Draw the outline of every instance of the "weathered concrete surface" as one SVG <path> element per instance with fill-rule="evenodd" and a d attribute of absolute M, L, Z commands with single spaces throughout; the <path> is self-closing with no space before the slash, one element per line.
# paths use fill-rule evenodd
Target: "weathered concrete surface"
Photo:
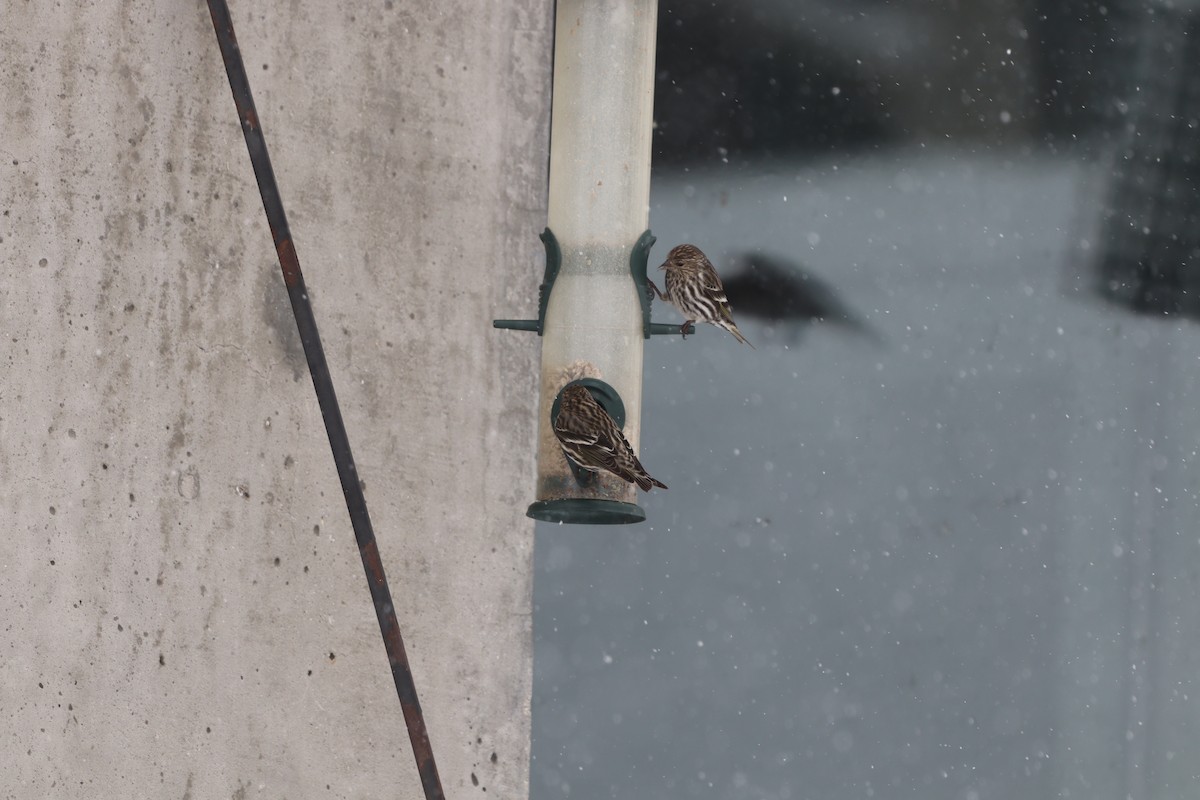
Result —
<path fill-rule="evenodd" d="M 0 797 L 356 798 L 421 796 L 416 771 L 313 392 L 294 327 L 205 4 L 107 2 L 56 6 L 15 1 L 0 5 L 0 438 L 0 765 Z M 347 422 L 448 795 L 526 796 L 529 736 L 531 525 L 522 515 L 533 486 L 536 337 L 490 330 L 491 317 L 533 314 L 544 218 L 552 17 L 550 0 L 491 3 L 393 0 L 344 8 L 313 0 L 234 2 L 234 19 Z"/>

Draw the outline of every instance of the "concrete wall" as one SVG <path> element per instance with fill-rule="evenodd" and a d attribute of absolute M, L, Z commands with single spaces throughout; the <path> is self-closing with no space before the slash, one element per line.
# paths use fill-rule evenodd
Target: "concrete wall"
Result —
<path fill-rule="evenodd" d="M 90 4 L 0 4 L 0 506 L 0 797 L 356 798 L 421 796 L 417 776 L 361 567 L 205 4 L 125 1 Z M 344 7 L 312 0 L 238 2 L 234 19 L 358 462 L 445 786 L 450 796 L 523 797 L 528 791 L 531 524 L 522 515 L 533 489 L 536 337 L 490 330 L 491 317 L 533 315 L 541 264 L 548 130 L 552 5 L 548 0 L 493 2 L 394 0 Z"/>

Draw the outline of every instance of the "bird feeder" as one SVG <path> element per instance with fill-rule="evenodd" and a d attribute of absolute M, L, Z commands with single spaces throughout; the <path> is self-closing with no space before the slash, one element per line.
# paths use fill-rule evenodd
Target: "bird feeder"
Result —
<path fill-rule="evenodd" d="M 590 524 L 622 524 L 645 520 L 635 485 L 603 471 L 581 480 L 565 457 L 553 431 L 553 412 L 564 385 L 580 380 L 622 429 L 627 440 L 639 454 L 642 401 L 643 341 L 654 333 L 680 333 L 679 325 L 652 325 L 645 267 L 654 238 L 647 229 L 648 219 L 657 0 L 558 0 L 556 17 L 548 213 L 548 227 L 541 237 L 547 251 L 537 320 L 495 320 L 495 327 L 535 331 L 542 337 L 536 499 L 526 513 L 537 520 Z"/>

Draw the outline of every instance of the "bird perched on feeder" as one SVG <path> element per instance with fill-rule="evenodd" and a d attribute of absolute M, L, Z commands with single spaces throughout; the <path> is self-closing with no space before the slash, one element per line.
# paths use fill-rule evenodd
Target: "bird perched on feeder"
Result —
<path fill-rule="evenodd" d="M 578 466 L 591 472 L 608 471 L 626 481 L 635 483 L 644 491 L 649 491 L 653 485 L 667 490 L 666 485 L 649 475 L 643 467 L 622 432 L 604 409 L 583 385 L 574 384 L 566 387 L 561 393 L 559 414 L 554 422 L 553 430 L 566 456 Z"/>
<path fill-rule="evenodd" d="M 658 296 L 674 305 L 687 320 L 681 328 L 681 333 L 686 332 L 687 326 L 697 321 L 705 322 L 730 332 L 738 341 L 754 347 L 742 334 L 734 322 L 730 305 L 720 278 L 711 262 L 700 249 L 690 244 L 683 244 L 672 249 L 660 269 L 665 271 L 665 292 L 661 292 L 651 281 L 650 285 Z"/>

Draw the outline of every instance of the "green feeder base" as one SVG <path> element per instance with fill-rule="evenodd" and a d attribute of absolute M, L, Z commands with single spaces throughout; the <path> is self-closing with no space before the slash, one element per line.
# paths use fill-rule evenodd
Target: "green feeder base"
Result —
<path fill-rule="evenodd" d="M 628 524 L 641 522 L 646 519 L 646 514 L 639 505 L 609 500 L 589 499 L 564 499 L 560 500 L 539 501 L 530 505 L 526 515 L 536 520 L 557 523 L 598 525 L 613 524 Z"/>

